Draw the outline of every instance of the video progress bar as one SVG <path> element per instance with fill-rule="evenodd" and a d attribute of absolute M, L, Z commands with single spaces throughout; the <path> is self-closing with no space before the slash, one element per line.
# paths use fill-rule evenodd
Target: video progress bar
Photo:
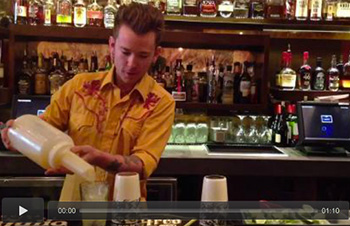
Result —
<path fill-rule="evenodd" d="M 317 210 L 294 209 L 204 209 L 206 208 L 200 209 L 132 209 L 134 208 L 126 209 L 103 209 L 87 208 L 83 208 L 78 211 L 82 214 L 105 214 L 122 213 L 147 214 L 170 213 L 204 213 L 208 211 L 211 213 L 221 213 L 219 214 L 230 213 L 267 213 L 271 214 L 276 213 L 286 213 L 291 214 L 295 213 L 300 214 L 314 214 L 321 213 Z"/>

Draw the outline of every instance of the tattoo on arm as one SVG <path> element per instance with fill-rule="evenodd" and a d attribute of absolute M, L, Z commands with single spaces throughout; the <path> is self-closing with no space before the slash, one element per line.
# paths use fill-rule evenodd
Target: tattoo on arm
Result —
<path fill-rule="evenodd" d="M 107 171 L 114 173 L 116 173 L 124 171 L 138 171 L 138 170 L 141 164 L 142 167 L 142 162 L 138 157 L 134 156 L 116 156 L 116 158 L 112 161 L 111 161 L 106 168 Z"/>

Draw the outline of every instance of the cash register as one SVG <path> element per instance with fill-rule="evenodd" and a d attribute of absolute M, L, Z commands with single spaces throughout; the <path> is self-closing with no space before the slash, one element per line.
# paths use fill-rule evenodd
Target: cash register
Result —
<path fill-rule="evenodd" d="M 298 121 L 299 137 L 299 141 L 296 148 L 308 155 L 331 156 L 347 156 L 350 145 L 350 108 L 349 103 L 318 102 L 307 101 L 297 102 Z"/>

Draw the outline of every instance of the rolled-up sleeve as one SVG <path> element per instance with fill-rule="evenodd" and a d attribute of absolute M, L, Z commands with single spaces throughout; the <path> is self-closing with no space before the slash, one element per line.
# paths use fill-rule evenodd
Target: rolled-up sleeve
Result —
<path fill-rule="evenodd" d="M 131 154 L 138 157 L 142 160 L 144 165 L 144 169 L 143 173 L 144 179 L 148 178 L 156 168 L 160 158 L 164 150 L 170 136 L 175 113 L 175 101 L 170 98 L 163 98 L 160 102 L 149 117 L 144 121 L 143 126 L 141 132 L 133 149 Z"/>

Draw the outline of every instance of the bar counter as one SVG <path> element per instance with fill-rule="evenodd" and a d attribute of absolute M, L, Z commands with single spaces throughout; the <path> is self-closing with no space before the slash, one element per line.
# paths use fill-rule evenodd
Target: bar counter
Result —
<path fill-rule="evenodd" d="M 164 152 L 157 168 L 152 176 L 173 175 L 195 175 L 218 174 L 237 176 L 270 176 L 293 177 L 323 177 L 350 178 L 350 157 L 326 157 L 304 156 L 297 150 L 293 148 L 278 148 L 288 155 L 287 156 L 261 155 L 227 154 L 210 154 L 198 145 L 192 146 L 169 145 Z M 43 175 L 44 170 L 24 156 L 20 154 L 7 151 L 0 151 L 0 176 L 22 176 Z"/>

